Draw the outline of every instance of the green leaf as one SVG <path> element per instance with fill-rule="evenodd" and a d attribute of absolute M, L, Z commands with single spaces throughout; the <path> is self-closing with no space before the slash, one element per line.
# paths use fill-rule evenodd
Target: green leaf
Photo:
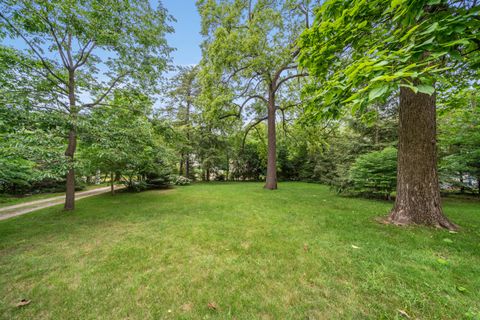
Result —
<path fill-rule="evenodd" d="M 434 23 L 430 26 L 423 32 L 420 34 L 423 35 L 428 34 L 433 32 L 437 29 L 439 25 L 438 22 L 436 22 Z"/>
<path fill-rule="evenodd" d="M 423 94 L 433 95 L 434 91 L 435 93 L 435 88 L 433 86 L 429 85 L 422 84 L 417 86 L 418 92 L 425 93 Z"/>
<path fill-rule="evenodd" d="M 388 85 L 384 84 L 382 84 L 382 85 L 374 87 L 369 93 L 369 101 L 371 101 L 382 96 L 387 92 L 389 88 Z"/>
<path fill-rule="evenodd" d="M 454 242 L 452 240 L 448 238 L 444 238 L 443 240 L 445 243 L 449 243 L 449 244 Z"/>
<path fill-rule="evenodd" d="M 443 265 L 447 265 L 448 263 L 448 261 L 442 258 L 438 258 L 437 261 L 439 263 Z"/>
<path fill-rule="evenodd" d="M 457 286 L 456 289 L 460 292 L 464 293 L 468 291 L 467 288 L 461 286 Z"/>

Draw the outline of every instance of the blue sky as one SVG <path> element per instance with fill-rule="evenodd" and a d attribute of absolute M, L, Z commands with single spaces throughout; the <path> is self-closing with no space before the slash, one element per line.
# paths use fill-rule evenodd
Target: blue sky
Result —
<path fill-rule="evenodd" d="M 170 46 L 177 49 L 172 53 L 173 65 L 190 65 L 199 63 L 201 58 L 201 51 L 199 47 L 201 43 L 200 26 L 200 18 L 195 4 L 196 0 L 160 0 L 164 6 L 168 10 L 169 14 L 174 16 L 177 21 L 171 24 L 175 28 L 175 33 L 167 35 L 167 39 Z M 0 42 L 21 49 L 26 49 L 27 45 L 20 39 L 5 39 Z M 150 0 L 153 7 L 156 8 L 159 0 Z"/>
<path fill-rule="evenodd" d="M 162 0 L 163 5 L 168 10 L 170 14 L 174 16 L 177 21 L 173 25 L 176 33 L 168 35 L 167 39 L 170 46 L 177 49 L 172 54 L 173 60 L 173 64 L 178 65 L 189 65 L 199 63 L 201 57 L 200 42 L 201 44 L 200 25 L 200 18 L 195 5 L 195 0 Z"/>

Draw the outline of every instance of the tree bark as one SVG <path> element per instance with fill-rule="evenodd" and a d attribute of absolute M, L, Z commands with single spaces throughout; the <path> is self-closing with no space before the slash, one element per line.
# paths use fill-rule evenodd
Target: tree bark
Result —
<path fill-rule="evenodd" d="M 74 160 L 74 156 L 76 148 L 76 111 L 75 84 L 75 75 L 73 70 L 69 70 L 69 82 L 68 84 L 69 100 L 71 127 L 69 132 L 68 141 L 68 145 L 65 154 L 67 162 L 68 167 L 68 171 L 66 177 L 66 195 L 65 199 L 64 210 L 69 211 L 74 210 L 75 206 L 75 177 Z"/>
<path fill-rule="evenodd" d="M 179 168 L 179 175 L 182 176 L 183 174 L 183 168 L 184 160 L 184 156 L 182 153 L 181 156 Z"/>
<path fill-rule="evenodd" d="M 190 178 L 190 162 L 189 157 L 191 156 L 187 153 L 185 161 L 185 176 L 186 178 Z"/>
<path fill-rule="evenodd" d="M 268 112 L 267 126 L 268 134 L 267 132 L 268 144 L 267 170 L 266 182 L 264 188 L 271 190 L 277 189 L 276 157 L 276 123 L 275 118 L 276 114 L 275 97 L 275 93 L 272 84 L 269 89 Z"/>
<path fill-rule="evenodd" d="M 447 219 L 442 212 L 438 177 L 436 147 L 436 106 L 435 95 L 430 96 L 422 93 L 415 93 L 409 88 L 400 87 L 400 95 L 398 141 L 397 195 L 394 207 L 389 216 L 388 221 L 400 225 L 417 224 L 450 229 L 454 229 L 457 227 Z"/>

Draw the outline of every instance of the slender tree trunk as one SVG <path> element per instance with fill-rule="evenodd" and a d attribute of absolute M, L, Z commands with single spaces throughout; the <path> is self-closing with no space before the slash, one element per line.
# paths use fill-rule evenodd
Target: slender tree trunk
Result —
<path fill-rule="evenodd" d="M 266 182 L 264 188 L 272 190 L 277 189 L 277 183 L 276 160 L 276 123 L 275 119 L 276 113 L 275 98 L 275 94 L 272 85 L 269 89 L 268 112 L 268 135 L 267 133 L 268 141 L 267 171 Z"/>
<path fill-rule="evenodd" d="M 112 171 L 110 174 L 110 181 L 111 191 L 111 195 L 114 195 L 115 194 L 114 183 L 114 174 Z"/>
<path fill-rule="evenodd" d="M 459 175 L 459 180 L 461 185 L 460 188 L 460 193 L 463 194 L 465 193 L 465 188 L 463 178 L 463 172 L 460 172 Z"/>
<path fill-rule="evenodd" d="M 208 167 L 205 171 L 205 181 L 209 182 L 210 180 L 210 171 Z"/>
<path fill-rule="evenodd" d="M 76 109 L 75 86 L 75 75 L 73 70 L 69 70 L 69 85 L 68 83 L 69 100 L 71 127 L 69 132 L 68 141 L 68 145 L 65 154 L 67 162 L 68 167 L 68 171 L 66 177 L 66 195 L 65 199 L 64 210 L 70 211 L 74 209 L 75 205 L 75 177 L 74 160 L 74 156 L 76 148 L 76 115 L 77 111 Z"/>
<path fill-rule="evenodd" d="M 190 165 L 189 154 L 187 153 L 185 161 L 185 176 L 186 178 L 190 178 Z"/>
<path fill-rule="evenodd" d="M 401 225 L 416 224 L 453 229 L 457 227 L 447 219 L 442 212 L 437 167 L 436 144 L 436 106 L 435 95 L 430 96 L 422 93 L 415 94 L 411 89 L 402 87 L 400 93 L 398 145 L 397 194 L 395 204 L 389 218 L 390 222 Z"/>
<path fill-rule="evenodd" d="M 228 153 L 227 152 L 226 159 L 227 157 L 226 161 L 227 159 L 226 174 L 225 181 L 229 181 L 230 165 L 230 161 Z"/>
<path fill-rule="evenodd" d="M 181 156 L 179 170 L 179 174 L 180 176 L 183 175 L 183 170 L 184 156 L 182 152 Z"/>

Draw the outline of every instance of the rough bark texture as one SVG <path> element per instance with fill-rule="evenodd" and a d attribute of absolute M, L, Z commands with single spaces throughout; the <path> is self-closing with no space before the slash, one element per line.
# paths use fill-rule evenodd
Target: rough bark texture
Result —
<path fill-rule="evenodd" d="M 436 116 L 435 97 L 420 93 L 415 94 L 411 89 L 402 87 L 400 91 L 398 159 L 397 180 L 397 195 L 394 207 L 388 219 L 392 223 L 401 225 L 416 224 L 452 229 L 457 227 L 447 219 L 442 212 L 437 168 L 436 145 Z"/>
<path fill-rule="evenodd" d="M 64 209 L 67 210 L 73 210 L 75 205 L 75 179 L 74 158 L 74 154 L 76 147 L 76 133 L 74 129 L 70 129 L 68 140 L 68 145 L 67 149 L 65 153 L 69 167 L 66 177 L 66 195 Z"/>
<path fill-rule="evenodd" d="M 275 93 L 273 88 L 269 89 L 268 112 L 268 146 L 267 167 L 267 171 L 266 182 L 264 188 L 272 190 L 277 189 L 277 184 L 276 161 L 276 123 L 275 118 L 276 114 L 275 97 Z"/>
<path fill-rule="evenodd" d="M 65 210 L 73 210 L 75 206 L 75 177 L 74 160 L 74 156 L 76 148 L 76 130 L 75 125 L 76 124 L 72 123 L 68 138 L 68 145 L 66 150 L 65 155 L 67 159 L 67 163 L 69 168 L 66 177 L 66 195 L 64 207 Z M 69 81 L 68 85 L 69 99 L 70 115 L 73 123 L 75 121 L 76 113 L 75 83 L 74 71 L 69 69 Z"/>

